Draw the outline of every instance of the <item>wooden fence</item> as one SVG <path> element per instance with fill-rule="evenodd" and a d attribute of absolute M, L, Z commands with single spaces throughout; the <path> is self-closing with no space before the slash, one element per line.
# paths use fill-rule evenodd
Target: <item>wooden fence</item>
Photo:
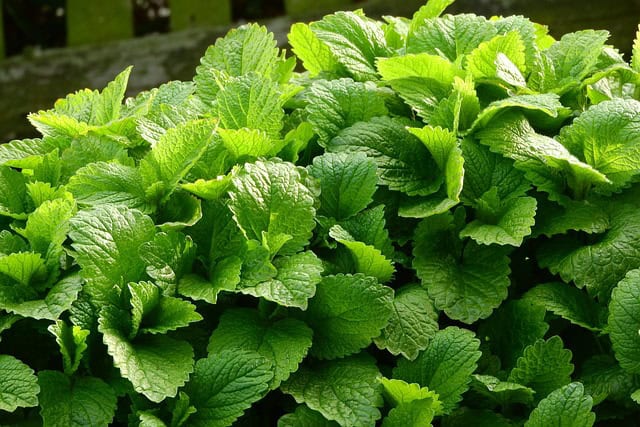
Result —
<path fill-rule="evenodd" d="M 129 39 L 134 37 L 133 0 L 66 0 L 65 14 L 66 18 L 67 46 L 73 46 L 102 43 L 117 40 Z M 230 25 L 232 21 L 232 0 L 169 0 L 170 20 L 170 31 L 177 31 L 195 27 L 218 26 Z M 356 0 L 284 0 L 285 14 L 295 19 L 321 15 L 323 13 L 349 7 Z M 4 57 L 5 51 L 5 44 L 3 26 L 3 14 L 2 0 L 0 0 L 0 59 Z"/>

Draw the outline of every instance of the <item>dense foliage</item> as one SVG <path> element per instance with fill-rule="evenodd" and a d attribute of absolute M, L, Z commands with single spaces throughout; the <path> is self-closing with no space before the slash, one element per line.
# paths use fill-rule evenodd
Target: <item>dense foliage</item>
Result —
<path fill-rule="evenodd" d="M 294 25 L 288 39 L 306 71 L 295 72 L 296 58 L 285 56 L 265 28 L 251 24 L 232 31 L 206 52 L 192 82 L 171 82 L 123 102 L 129 69 L 101 91 L 82 90 L 29 117 L 43 137 L 0 145 L 0 424 L 60 426 L 209 426 L 250 425 L 309 426 L 466 426 L 547 426 L 636 425 L 640 411 L 640 106 L 640 42 L 630 65 L 607 42 L 607 31 L 584 30 L 553 40 L 544 27 L 519 16 L 489 19 L 472 15 L 440 16 L 450 0 L 432 0 L 410 20 L 390 17 L 379 23 L 356 11 L 330 15 L 318 22 Z"/>

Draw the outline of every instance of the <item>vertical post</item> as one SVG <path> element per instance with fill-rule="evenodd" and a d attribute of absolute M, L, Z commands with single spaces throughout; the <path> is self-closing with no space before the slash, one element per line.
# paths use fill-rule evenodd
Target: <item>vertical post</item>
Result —
<path fill-rule="evenodd" d="M 4 1 L 0 0 L 0 60 L 2 60 L 5 56 L 5 45 L 3 15 L 3 2 Z"/>
<path fill-rule="evenodd" d="M 352 0 L 286 0 L 284 2 L 287 15 L 295 19 L 299 18 L 318 17 L 325 14 L 340 10 L 347 10 L 351 8 Z"/>
<path fill-rule="evenodd" d="M 170 0 L 171 17 L 170 18 L 170 26 L 172 31 L 187 29 L 195 27 L 223 25 L 231 25 L 231 0 Z"/>
<path fill-rule="evenodd" d="M 69 46 L 100 43 L 115 40 L 133 38 L 133 9 L 131 0 L 67 0 L 66 14 L 67 18 L 67 42 Z"/>

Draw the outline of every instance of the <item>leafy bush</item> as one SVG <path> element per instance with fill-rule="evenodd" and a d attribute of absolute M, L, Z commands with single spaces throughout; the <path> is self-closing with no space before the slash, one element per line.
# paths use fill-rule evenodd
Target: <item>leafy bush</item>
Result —
<path fill-rule="evenodd" d="M 43 137 L 0 145 L 0 418 L 3 424 L 65 426 L 109 425 L 177 426 L 277 425 L 285 426 L 392 426 L 591 426 L 596 421 L 633 425 L 640 412 L 640 129 L 640 42 L 630 66 L 607 41 L 607 31 L 584 30 L 554 40 L 544 27 L 519 16 L 489 19 L 472 15 L 440 16 L 449 0 L 432 0 L 410 20 L 390 17 L 379 23 L 357 12 L 339 12 L 314 23 L 293 25 L 288 41 L 307 71 L 295 73 L 296 59 L 285 55 L 265 28 L 255 25 L 240 26 L 207 50 L 192 82 L 171 82 L 122 102 L 130 69 L 123 72 L 102 91 L 81 90 L 28 117 Z"/>

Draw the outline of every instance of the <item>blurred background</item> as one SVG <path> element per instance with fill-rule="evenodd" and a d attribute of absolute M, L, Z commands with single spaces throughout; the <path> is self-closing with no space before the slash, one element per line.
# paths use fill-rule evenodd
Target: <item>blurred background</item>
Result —
<path fill-rule="evenodd" d="M 292 22 L 312 20 L 332 11 L 361 8 L 370 16 L 395 15 L 409 17 L 427 0 L 105 0 L 0 0 L 0 144 L 12 139 L 33 136 L 34 132 L 24 117 L 27 113 L 50 107 L 56 99 L 81 88 L 101 88 L 126 66 L 134 64 L 128 96 L 170 80 L 184 80 L 192 78 L 196 66 L 205 49 L 232 26 L 251 21 L 261 21 L 273 31 L 282 47 L 286 47 L 286 35 Z M 628 56 L 640 17 L 640 0 L 458 0 L 446 11 L 450 13 L 471 12 L 487 16 L 521 14 L 549 26 L 552 34 L 558 36 L 571 31 L 589 28 L 610 30 L 612 37 L 609 41 Z"/>

